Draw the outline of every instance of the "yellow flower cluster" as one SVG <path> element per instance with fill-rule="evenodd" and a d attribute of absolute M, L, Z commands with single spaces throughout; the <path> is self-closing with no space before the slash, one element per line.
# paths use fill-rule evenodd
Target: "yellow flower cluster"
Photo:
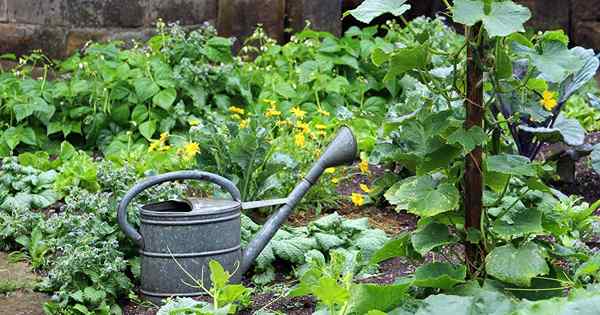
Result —
<path fill-rule="evenodd" d="M 361 194 L 356 193 L 352 193 L 351 198 L 352 203 L 356 206 L 362 206 L 364 203 L 364 196 Z"/>
<path fill-rule="evenodd" d="M 165 132 L 162 132 L 158 140 L 151 140 L 151 143 L 148 149 L 149 152 L 160 151 L 166 151 L 171 147 L 165 143 L 169 140 L 169 134 Z"/>
<path fill-rule="evenodd" d="M 542 95 L 542 99 L 540 100 L 540 104 L 548 111 L 550 111 L 554 109 L 558 104 L 555 93 L 548 90 L 545 90 Z"/>
<path fill-rule="evenodd" d="M 369 165 L 367 160 L 361 160 L 361 161 L 358 166 L 361 172 L 367 174 L 365 173 L 369 173 Z"/>
<path fill-rule="evenodd" d="M 250 122 L 250 118 L 243 119 L 245 118 L 241 117 L 245 114 L 245 110 L 241 108 L 234 106 L 230 106 L 228 111 L 232 113 L 231 118 L 239 120 L 239 126 L 242 130 L 243 129 L 248 127 Z"/>
<path fill-rule="evenodd" d="M 275 101 L 266 99 L 264 101 L 269 104 L 269 108 L 267 110 L 265 114 L 266 117 L 276 117 L 281 115 L 281 112 L 277 110 L 276 103 Z"/>
<path fill-rule="evenodd" d="M 303 133 L 296 133 L 294 136 L 294 142 L 297 147 L 299 147 L 303 148 L 305 145 L 305 138 Z"/>
<path fill-rule="evenodd" d="M 330 114 L 329 112 L 325 110 L 320 107 L 318 107 L 317 111 L 322 115 L 327 117 L 331 115 Z"/>
<path fill-rule="evenodd" d="M 306 113 L 306 112 L 302 110 L 298 107 L 294 107 L 290 110 L 294 116 L 298 119 L 303 119 L 305 117 Z"/>
<path fill-rule="evenodd" d="M 188 142 L 178 151 L 183 157 L 183 159 L 187 161 L 192 160 L 199 152 L 200 154 L 200 148 L 198 143 L 192 142 Z"/>

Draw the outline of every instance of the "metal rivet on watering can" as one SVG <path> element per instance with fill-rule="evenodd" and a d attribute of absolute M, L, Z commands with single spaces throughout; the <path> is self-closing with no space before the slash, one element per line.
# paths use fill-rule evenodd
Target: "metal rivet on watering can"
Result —
<path fill-rule="evenodd" d="M 326 168 L 352 163 L 357 157 L 357 143 L 349 127 L 342 127 L 335 138 L 304 178 L 293 190 L 287 198 L 263 201 L 241 202 L 240 192 L 232 182 L 222 176 L 200 171 L 181 171 L 168 173 L 151 177 L 137 184 L 124 196 L 118 207 L 118 222 L 122 229 L 139 247 L 141 258 L 141 292 L 144 297 L 158 304 L 166 297 L 179 296 L 196 296 L 204 294 L 194 283 L 190 275 L 197 279 L 202 279 L 204 287 L 211 287 L 207 268 L 209 260 L 218 260 L 227 271 L 234 273 L 231 282 L 239 282 L 242 274 L 248 270 L 256 258 L 288 217 L 293 209 L 310 188 L 315 183 Z M 232 200 L 223 200 L 190 198 L 149 204 L 141 207 L 140 232 L 127 222 L 127 207 L 134 197 L 149 187 L 170 181 L 187 179 L 208 181 L 218 185 L 230 193 Z M 277 205 L 284 205 L 270 217 L 255 237 L 242 253 L 240 243 L 241 223 L 240 219 L 241 209 L 249 209 Z"/>

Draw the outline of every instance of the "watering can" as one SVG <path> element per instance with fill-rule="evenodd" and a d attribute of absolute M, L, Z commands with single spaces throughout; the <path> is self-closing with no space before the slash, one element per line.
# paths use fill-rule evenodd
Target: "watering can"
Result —
<path fill-rule="evenodd" d="M 126 235 L 137 244 L 141 258 L 141 293 L 144 298 L 160 305 L 163 298 L 177 296 L 191 297 L 206 294 L 194 283 L 194 279 L 201 281 L 205 289 L 210 287 L 208 264 L 209 260 L 216 260 L 228 271 L 232 274 L 231 282 L 235 283 L 241 281 L 241 275 L 245 273 L 291 213 L 294 208 L 311 187 L 315 184 L 326 168 L 352 163 L 357 157 L 357 143 L 350 129 L 344 126 L 306 175 L 292 191 L 287 198 L 261 201 L 242 202 L 240 191 L 230 180 L 218 175 L 201 171 L 177 171 L 150 177 L 138 183 L 128 191 L 119 204 L 117 212 L 119 225 Z M 231 195 L 231 199 L 207 199 L 191 198 L 154 203 L 142 206 L 140 210 L 140 230 L 136 230 L 127 220 L 127 207 L 138 194 L 151 187 L 165 182 L 189 179 L 211 182 L 219 186 Z M 284 205 L 269 217 L 261 229 L 249 243 L 245 249 L 241 249 L 241 210 L 265 207 L 275 205 Z"/>

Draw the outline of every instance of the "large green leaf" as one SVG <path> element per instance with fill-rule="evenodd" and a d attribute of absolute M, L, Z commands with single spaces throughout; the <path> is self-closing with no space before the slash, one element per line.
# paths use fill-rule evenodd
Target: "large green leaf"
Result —
<path fill-rule="evenodd" d="M 397 206 L 397 211 L 405 210 L 423 217 L 428 217 L 453 210 L 458 207 L 460 196 L 458 191 L 453 184 L 444 180 L 434 180 L 432 176 L 426 175 L 427 176 L 410 177 L 393 185 L 385 194 L 386 199 L 392 204 Z"/>
<path fill-rule="evenodd" d="M 552 128 L 540 127 L 531 127 L 523 125 L 518 126 L 522 130 L 533 134 L 540 140 L 550 142 L 557 142 L 562 141 L 571 146 L 578 146 L 583 144 L 585 139 L 585 130 L 581 125 L 578 120 L 566 118 L 561 112 L 557 118 L 553 127 Z"/>
<path fill-rule="evenodd" d="M 511 211 L 500 218 L 496 219 L 491 227 L 492 231 L 502 238 L 508 239 L 529 234 L 540 233 L 543 231 L 542 224 L 542 212 L 537 209 L 525 209 L 512 212 Z"/>
<path fill-rule="evenodd" d="M 428 297 L 423 301 L 424 303 L 415 314 L 417 315 L 474 315 L 473 310 L 474 297 L 466 297 L 451 295 L 440 294 L 438 295 L 433 295 Z"/>
<path fill-rule="evenodd" d="M 348 314 L 364 314 L 371 310 L 389 311 L 405 302 L 404 296 L 406 295 L 411 283 L 408 281 L 389 285 L 365 284 L 356 284 L 351 287 L 351 299 L 348 308 Z"/>
<path fill-rule="evenodd" d="M 550 82 L 559 83 L 566 79 L 568 75 L 576 72 L 584 66 L 585 61 L 577 54 L 575 50 L 569 50 L 567 46 L 557 41 L 542 42 L 542 48 L 540 53 L 534 49 L 523 46 L 519 44 L 513 43 L 513 50 L 522 55 L 529 57 L 532 63 L 540 73 L 540 77 L 545 80 Z"/>
<path fill-rule="evenodd" d="M 161 91 L 155 95 L 153 97 L 153 104 L 157 105 L 165 110 L 170 110 L 172 105 L 176 99 L 177 95 L 176 91 L 174 88 L 170 88 Z"/>
<path fill-rule="evenodd" d="M 525 157 L 518 155 L 501 154 L 499 155 L 490 156 L 486 158 L 487 171 L 509 175 L 524 176 L 535 176 L 536 174 L 535 170 L 531 165 L 529 160 Z"/>
<path fill-rule="evenodd" d="M 510 1 L 492 2 L 489 14 L 486 14 L 484 1 L 478 0 L 455 0 L 454 5 L 453 18 L 454 22 L 472 26 L 481 21 L 482 22 L 490 37 L 501 36 L 505 36 L 517 32 L 524 32 L 523 24 L 530 19 L 531 14 L 528 8 Z"/>
<path fill-rule="evenodd" d="M 375 18 L 386 13 L 390 13 L 396 16 L 400 16 L 411 8 L 410 4 L 405 4 L 406 0 L 365 0 L 355 9 L 345 12 L 343 16 L 352 15 L 356 19 L 364 23 L 369 23 Z"/>
<path fill-rule="evenodd" d="M 411 241 L 414 248 L 419 253 L 423 256 L 427 254 L 430 251 L 440 246 L 452 243 L 456 240 L 449 234 L 448 227 L 444 224 L 437 223 L 433 222 L 418 230 L 414 232 L 411 236 Z"/>
<path fill-rule="evenodd" d="M 412 256 L 413 251 L 411 247 L 411 241 L 408 233 L 403 233 L 395 239 L 391 240 L 386 243 L 371 255 L 370 264 L 377 264 L 381 262 L 392 258 L 399 257 L 403 257 Z"/>
<path fill-rule="evenodd" d="M 571 76 L 562 84 L 563 92 L 561 93 L 560 102 L 564 102 L 574 93 L 582 87 L 595 76 L 600 65 L 600 60 L 596 56 L 592 49 L 585 49 L 581 47 L 574 47 L 571 51 L 580 59 L 585 61 L 584 65 L 572 76 Z"/>
<path fill-rule="evenodd" d="M 463 148 L 466 153 L 470 152 L 476 147 L 484 143 L 487 137 L 486 133 L 480 126 L 474 126 L 467 130 L 463 128 L 459 128 L 449 136 L 447 140 L 449 144 L 460 144 Z"/>
<path fill-rule="evenodd" d="M 527 287 L 531 285 L 532 278 L 541 275 L 547 274 L 550 270 L 545 259 L 545 255 L 542 248 L 532 242 L 526 244 L 516 248 L 510 243 L 493 249 L 488 255 L 485 260 L 485 267 L 488 274 L 500 280 L 508 283 Z"/>
<path fill-rule="evenodd" d="M 390 59 L 390 67 L 388 72 L 384 78 L 384 81 L 389 81 L 394 80 L 398 76 L 402 76 L 407 72 L 414 69 L 425 69 L 429 63 L 429 56 L 427 50 L 424 46 L 419 46 L 417 47 L 408 47 L 395 50 Z"/>
<path fill-rule="evenodd" d="M 159 86 L 150 79 L 146 78 L 143 78 L 134 80 L 133 84 L 137 95 L 140 101 L 144 101 L 152 97 L 160 91 Z"/>
<path fill-rule="evenodd" d="M 156 130 L 156 121 L 152 120 L 149 120 L 139 125 L 139 130 L 143 137 L 144 136 L 149 141 L 152 137 Z"/>
<path fill-rule="evenodd" d="M 417 268 L 415 272 L 415 278 L 412 284 L 419 287 L 427 287 L 434 288 L 449 289 L 456 285 L 456 284 L 463 283 L 466 276 L 466 267 L 463 265 L 453 266 L 452 264 L 439 262 L 434 262 L 423 265 Z"/>

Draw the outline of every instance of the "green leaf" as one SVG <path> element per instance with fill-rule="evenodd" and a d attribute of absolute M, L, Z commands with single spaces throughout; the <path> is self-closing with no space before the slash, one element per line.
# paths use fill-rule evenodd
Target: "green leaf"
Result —
<path fill-rule="evenodd" d="M 329 81 L 325 87 L 325 90 L 328 92 L 338 93 L 338 94 L 342 93 L 343 89 L 344 89 L 348 88 L 350 84 L 349 83 L 345 77 L 344 77 L 339 76 L 334 79 Z"/>
<path fill-rule="evenodd" d="M 387 13 L 391 13 L 395 16 L 400 16 L 411 8 L 410 4 L 405 4 L 406 0 L 365 0 L 355 9 L 345 12 L 342 16 L 352 15 L 356 19 L 364 23 L 370 23 L 374 19 L 379 16 Z"/>
<path fill-rule="evenodd" d="M 411 241 L 414 248 L 419 253 L 424 257 L 427 253 L 436 248 L 444 245 L 453 243 L 456 240 L 449 234 L 448 227 L 444 224 L 433 222 L 418 230 L 414 232 L 411 236 Z"/>
<path fill-rule="evenodd" d="M 220 289 L 224 287 L 228 282 L 230 277 L 229 273 L 225 271 L 221 264 L 215 260 L 210 260 L 209 263 L 210 276 L 211 282 L 214 288 Z"/>
<path fill-rule="evenodd" d="M 389 81 L 394 80 L 398 76 L 402 76 L 407 72 L 414 69 L 425 69 L 429 63 L 429 56 L 427 50 L 424 46 L 397 49 L 392 56 L 389 70 L 384 79 L 384 81 Z"/>
<path fill-rule="evenodd" d="M 290 83 L 283 81 L 281 81 L 275 85 L 275 91 L 280 95 L 289 99 L 296 97 L 296 92 L 295 90 Z"/>
<path fill-rule="evenodd" d="M 314 236 L 316 240 L 319 245 L 323 250 L 328 251 L 333 248 L 338 247 L 344 244 L 345 242 L 344 240 L 339 237 L 335 235 L 322 233 L 315 233 Z"/>
<path fill-rule="evenodd" d="M 153 97 L 153 104 L 158 106 L 162 108 L 167 111 L 170 110 L 172 105 L 176 99 L 177 95 L 177 91 L 173 88 L 169 88 L 161 91 L 155 95 Z"/>
<path fill-rule="evenodd" d="M 527 56 L 531 59 L 532 63 L 540 73 L 540 77 L 545 80 L 550 82 L 557 83 L 562 82 L 568 75 L 577 71 L 584 65 L 584 60 L 575 53 L 574 49 L 570 50 L 560 42 L 554 41 L 542 43 L 542 48 L 540 53 L 534 49 L 513 43 L 513 50 L 522 55 Z"/>
<path fill-rule="evenodd" d="M 373 63 L 377 66 L 380 66 L 386 62 L 390 60 L 390 54 L 385 52 L 385 51 L 380 48 L 376 48 L 371 55 L 371 59 Z"/>
<path fill-rule="evenodd" d="M 369 229 L 360 232 L 352 241 L 355 247 L 359 249 L 363 257 L 368 260 L 369 258 L 389 240 L 389 238 L 384 231 L 377 229 Z"/>
<path fill-rule="evenodd" d="M 476 147 L 482 145 L 485 141 L 487 137 L 486 133 L 481 127 L 477 126 L 473 126 L 468 131 L 463 128 L 459 128 L 449 136 L 447 140 L 449 144 L 460 144 L 463 148 L 466 153 L 473 151 Z"/>
<path fill-rule="evenodd" d="M 512 211 L 495 220 L 491 228 L 493 232 L 497 234 L 500 238 L 509 239 L 525 235 L 539 233 L 543 232 L 542 223 L 542 212 L 537 209 L 523 209 L 525 210 Z"/>
<path fill-rule="evenodd" d="M 392 204 L 397 206 L 396 211 L 405 210 L 423 217 L 428 217 L 453 210 L 458 207 L 460 196 L 458 191 L 452 183 L 434 180 L 432 176 L 426 176 L 410 177 L 393 185 L 385 194 L 385 198 Z"/>
<path fill-rule="evenodd" d="M 490 156 L 486 158 L 487 172 L 494 172 L 508 175 L 525 176 L 535 176 L 536 174 L 535 170 L 530 163 L 529 159 L 525 157 L 519 155 L 499 154 L 501 155 Z"/>
<path fill-rule="evenodd" d="M 394 239 L 387 242 L 381 247 L 376 251 L 373 254 L 370 260 L 370 264 L 377 264 L 386 260 L 397 257 L 410 257 L 413 251 L 411 247 L 411 241 L 408 233 L 404 233 L 395 239 Z"/>
<path fill-rule="evenodd" d="M 568 46 L 569 42 L 569 38 L 562 29 L 557 29 L 559 30 L 549 31 L 545 31 L 542 36 L 543 40 L 546 41 L 557 41 L 561 43 L 566 46 Z"/>
<path fill-rule="evenodd" d="M 582 264 L 578 267 L 575 273 L 575 278 L 577 279 L 588 276 L 594 276 L 598 281 L 600 278 L 600 254 L 596 254 L 596 255 L 591 257 L 589 260 Z"/>
<path fill-rule="evenodd" d="M 324 276 L 319 279 L 318 284 L 312 291 L 315 297 L 320 300 L 324 304 L 329 306 L 338 305 L 344 305 L 350 296 L 348 290 L 337 283 L 336 279 L 329 276 Z"/>
<path fill-rule="evenodd" d="M 416 315 L 474 315 L 473 311 L 474 297 L 468 297 L 451 295 L 439 294 L 437 295 L 432 295 L 423 300 L 424 304 L 419 309 L 416 313 Z"/>
<path fill-rule="evenodd" d="M 561 113 L 557 118 L 553 127 L 552 128 L 540 127 L 531 127 L 523 125 L 519 125 L 519 129 L 533 134 L 540 140 L 550 142 L 557 142 L 562 141 L 568 145 L 573 146 L 579 146 L 583 144 L 585 140 L 585 130 L 581 125 L 578 120 L 567 118 Z"/>
<path fill-rule="evenodd" d="M 152 97 L 160 91 L 159 86 L 150 79 L 146 78 L 142 78 L 134 80 L 133 84 L 137 95 L 140 101 L 143 102 Z"/>
<path fill-rule="evenodd" d="M 465 282 L 464 280 L 466 276 L 466 267 L 463 265 L 453 266 L 452 264 L 439 262 L 434 262 L 423 265 L 417 268 L 415 272 L 415 278 L 412 284 L 419 287 L 424 287 L 445 289 L 449 289 L 457 284 Z"/>
<path fill-rule="evenodd" d="M 16 127 L 11 127 L 5 130 L 3 136 L 4 140 L 12 151 L 19 143 L 25 143 L 31 145 L 37 145 L 35 133 L 33 129 L 29 127 L 18 126 Z"/>
<path fill-rule="evenodd" d="M 527 84 L 527 88 L 536 91 L 541 94 L 542 93 L 547 90 L 548 90 L 548 85 L 547 81 L 542 79 L 533 78 L 528 80 Z"/>
<path fill-rule="evenodd" d="M 407 301 L 402 297 L 406 295 L 411 283 L 407 281 L 404 283 L 387 285 L 367 284 L 356 284 L 351 287 L 351 299 L 348 308 L 348 314 L 364 314 L 372 310 L 377 310 L 387 312 Z"/>
<path fill-rule="evenodd" d="M 485 267 L 488 274 L 502 281 L 519 286 L 530 287 L 532 278 L 541 275 L 545 275 L 550 271 L 545 259 L 545 254 L 542 248 L 532 242 L 528 243 L 516 248 L 510 243 L 493 249 L 488 255 L 485 260 Z"/>
<path fill-rule="evenodd" d="M 139 130 L 143 137 L 144 136 L 147 140 L 151 140 L 154 133 L 155 133 L 156 129 L 156 121 L 152 120 L 149 120 L 139 125 Z"/>
<path fill-rule="evenodd" d="M 453 18 L 454 22 L 472 26 L 481 21 L 484 27 L 487 31 L 490 37 L 501 36 L 506 36 L 518 32 L 524 32 L 524 23 L 531 18 L 531 14 L 528 8 L 510 1 L 492 2 L 490 5 L 491 11 L 486 15 L 484 2 L 480 0 L 454 0 Z"/>

